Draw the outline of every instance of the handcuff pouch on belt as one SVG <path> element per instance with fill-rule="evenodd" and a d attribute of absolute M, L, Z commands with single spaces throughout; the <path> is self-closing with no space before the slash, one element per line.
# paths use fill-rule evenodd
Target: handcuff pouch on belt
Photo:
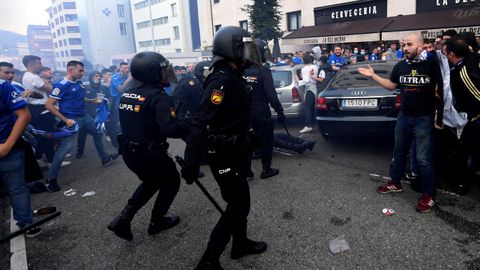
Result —
<path fill-rule="evenodd" d="M 128 151 L 135 152 L 143 154 L 157 155 L 164 154 L 167 152 L 169 145 L 166 141 L 160 142 L 156 142 L 144 143 L 129 139 L 124 134 L 118 134 L 117 138 L 119 145 L 119 153 L 122 154 Z"/>

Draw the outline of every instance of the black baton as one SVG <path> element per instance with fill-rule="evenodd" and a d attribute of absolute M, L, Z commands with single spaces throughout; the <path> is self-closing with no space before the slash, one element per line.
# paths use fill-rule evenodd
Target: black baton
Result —
<path fill-rule="evenodd" d="M 207 190 L 201 183 L 198 179 L 195 179 L 194 182 L 200 189 L 209 200 L 220 213 L 222 216 L 224 213 L 224 211 Z M 185 161 L 181 157 L 177 155 L 175 158 L 176 161 L 182 169 L 185 165 Z"/>
<path fill-rule="evenodd" d="M 283 126 L 287 134 L 290 136 L 290 134 L 285 124 L 286 123 L 282 123 Z"/>
<path fill-rule="evenodd" d="M 44 218 L 34 223 L 28 225 L 0 239 L 0 243 L 6 242 L 7 241 L 19 235 L 24 233 L 29 230 L 49 221 L 57 217 L 62 213 L 60 212 L 56 212 L 51 215 Z"/>

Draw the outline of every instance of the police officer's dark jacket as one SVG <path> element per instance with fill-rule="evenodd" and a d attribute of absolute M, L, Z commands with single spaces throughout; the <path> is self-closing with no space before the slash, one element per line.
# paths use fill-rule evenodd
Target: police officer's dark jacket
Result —
<path fill-rule="evenodd" d="M 208 135 L 219 136 L 246 135 L 249 129 L 250 93 L 248 85 L 242 77 L 242 74 L 237 71 L 232 69 L 226 62 L 221 62 L 216 64 L 212 74 L 209 75 L 205 84 L 205 91 L 199 107 L 197 111 L 197 116 L 191 127 L 191 131 L 187 140 L 187 147 L 185 153 L 185 161 L 192 166 L 198 166 L 199 158 L 204 148 Z"/>
<path fill-rule="evenodd" d="M 203 88 L 201 83 L 198 79 L 191 76 L 192 75 L 188 75 L 180 79 L 174 91 L 173 95 L 175 99 L 177 110 L 176 109 L 178 119 L 184 119 L 185 115 L 189 112 L 193 115 L 197 110 L 201 100 L 203 92 Z"/>
<path fill-rule="evenodd" d="M 283 112 L 283 108 L 278 98 L 277 93 L 274 86 L 271 71 L 268 65 L 265 65 L 259 68 L 257 67 L 253 67 L 246 70 L 244 76 L 247 82 L 252 84 L 253 90 L 251 100 L 251 112 L 258 114 L 266 114 L 266 116 L 271 116 L 269 103 L 277 113 Z"/>
<path fill-rule="evenodd" d="M 189 131 L 188 126 L 181 122 L 176 117 L 175 108 L 173 102 L 160 85 L 146 84 L 137 80 L 133 80 L 128 90 L 123 93 L 120 101 L 119 110 L 120 121 L 122 133 L 127 139 L 142 144 L 161 143 L 165 142 L 167 137 L 172 138 L 178 138 L 186 136 Z"/>

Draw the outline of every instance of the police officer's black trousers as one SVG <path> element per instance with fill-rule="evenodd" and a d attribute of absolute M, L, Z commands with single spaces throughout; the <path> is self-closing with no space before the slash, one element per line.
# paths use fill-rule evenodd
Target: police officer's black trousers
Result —
<path fill-rule="evenodd" d="M 263 170 L 270 169 L 272 161 L 273 145 L 273 133 L 274 129 L 272 119 L 267 115 L 256 115 L 250 114 L 250 121 L 253 129 L 260 139 L 261 145 L 260 149 L 261 153 L 262 163 Z M 267 113 L 270 114 L 270 112 Z"/>
<path fill-rule="evenodd" d="M 246 239 L 247 235 L 247 219 L 250 209 L 250 192 L 248 182 L 246 179 L 246 175 L 249 170 L 249 162 L 251 154 L 250 150 L 235 148 L 226 150 L 224 154 L 218 152 L 209 154 L 209 164 L 213 175 L 220 188 L 222 197 L 227 204 L 226 210 L 212 231 L 208 245 L 205 254 L 215 257 L 219 257 L 232 237 L 234 242 Z"/>
<path fill-rule="evenodd" d="M 127 167 L 135 173 L 142 182 L 135 191 L 132 196 L 128 201 L 128 205 L 132 206 L 136 212 L 141 208 L 159 191 L 152 212 L 152 221 L 165 215 L 170 207 L 180 187 L 180 177 L 173 160 L 169 157 L 167 153 L 155 154 L 144 153 L 141 151 L 133 151 L 130 149 L 124 151 L 122 155 Z"/>

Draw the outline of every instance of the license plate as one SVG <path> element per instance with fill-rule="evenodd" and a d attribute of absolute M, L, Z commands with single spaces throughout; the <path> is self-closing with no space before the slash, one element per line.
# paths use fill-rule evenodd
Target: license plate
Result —
<path fill-rule="evenodd" d="M 377 106 L 377 99 L 344 99 L 346 100 L 342 100 L 342 107 L 349 108 L 376 108 Z"/>

